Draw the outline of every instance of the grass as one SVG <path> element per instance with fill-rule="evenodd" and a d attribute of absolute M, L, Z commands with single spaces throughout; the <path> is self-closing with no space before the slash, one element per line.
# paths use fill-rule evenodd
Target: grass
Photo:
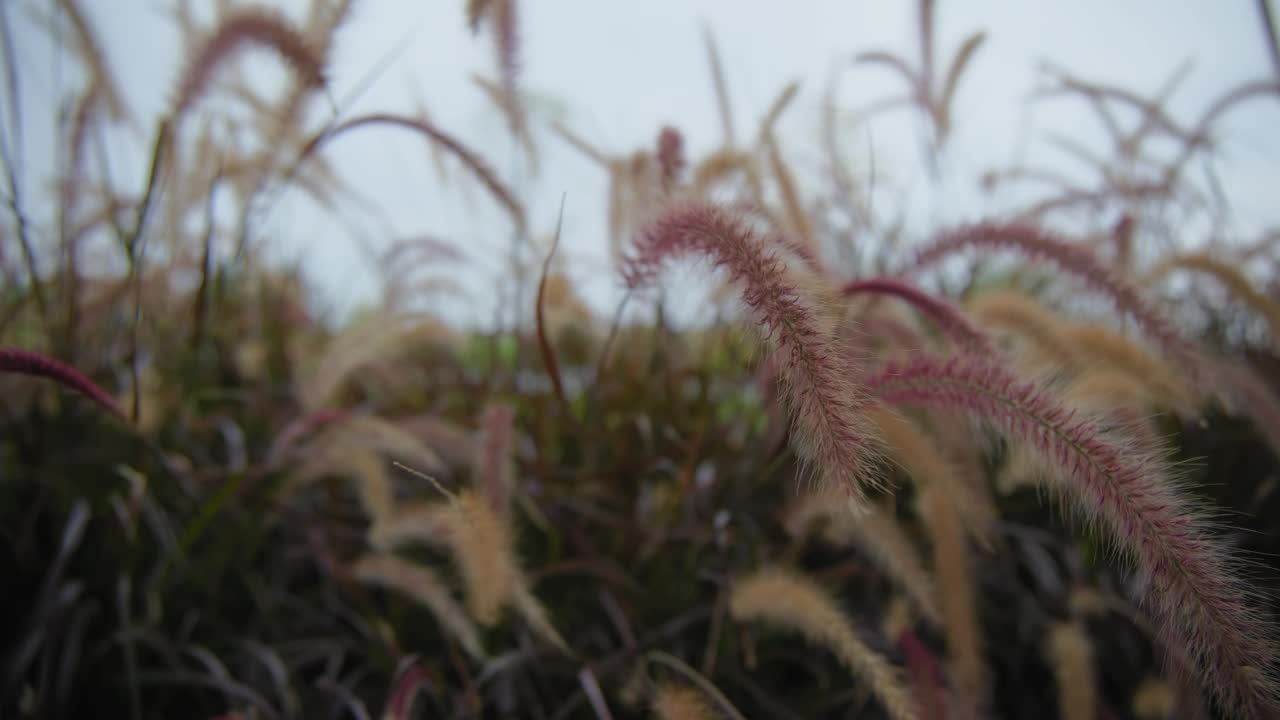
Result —
<path fill-rule="evenodd" d="M 910 237 L 869 213 L 875 173 L 834 154 L 816 176 L 791 166 L 774 126 L 799 86 L 785 88 L 747 145 L 729 108 L 728 71 L 706 34 L 725 145 L 692 158 L 677 123 L 656 129 L 653 147 L 615 155 L 529 113 L 520 83 L 519 17 L 513 0 L 471 2 L 457 20 L 493 37 L 499 80 L 485 82 L 513 138 L 530 149 L 548 128 L 608 172 L 610 233 L 627 299 L 610 313 L 589 306 L 558 253 L 559 223 L 533 284 L 516 283 L 530 322 L 490 332 L 454 325 L 432 305 L 444 286 L 405 270 L 450 268 L 476 260 L 431 236 L 406 239 L 382 262 L 387 302 L 335 328 L 297 270 L 263 263 L 255 246 L 262 210 L 283 187 L 344 198 L 321 151 L 353 130 L 416 132 L 463 182 L 480 183 L 521 248 L 535 232 L 523 197 L 492 168 L 493 148 L 472 148 L 426 117 L 375 113 L 308 125 L 306 108 L 326 100 L 330 46 L 352 3 L 316 3 L 303 22 L 235 6 L 204 29 L 177 9 L 191 51 L 169 111 L 152 130 L 144 185 L 121 190 L 93 157 L 105 128 L 127 114 L 92 28 L 74 0 L 64 0 L 52 29 L 67 22 L 86 81 L 63 125 L 56 228 L 32 223 L 19 187 L 21 126 L 5 124 L 6 232 L 23 252 L 0 254 L 0 574 L 8 581 L 0 602 L 0 711 L 7 717 L 568 717 L 1153 717 L 1272 717 L 1280 708 L 1276 634 L 1280 509 L 1274 422 L 1280 381 L 1272 280 L 1258 271 L 1274 243 L 1226 244 L 1191 253 L 1166 234 L 1170 217 L 1222 214 L 1191 161 L 1213 168 L 1214 122 L 1237 103 L 1278 94 L 1273 79 L 1244 81 L 1189 124 L 1171 116 L 1164 93 L 1151 98 L 1056 70 L 1057 89 L 1114 123 L 1118 106 L 1139 112 L 1134 128 L 1115 126 L 1098 188 L 1065 187 L 1024 211 Z M 952 141 L 954 99 L 987 34 L 972 33 L 937 80 L 932 1 L 919 3 L 920 62 L 877 51 L 856 58 L 902 74 L 908 95 L 870 107 L 920 113 L 933 127 L 933 154 Z M 245 145 L 211 131 L 245 47 L 273 49 L 291 74 L 279 104 L 262 103 Z M 719 320 L 700 328 L 672 324 L 661 292 L 672 264 L 697 260 Z M 1051 223 L 1085 199 L 1128 202 L 1123 217 L 1101 236 Z M 3 24 L 9 108 L 22 104 L 7 18 Z M 1165 159 L 1143 153 L 1153 138 L 1176 146 Z M 1016 167 L 990 176 L 1008 184 L 1037 172 Z M 883 241 L 849 254 L 848 232 Z"/>

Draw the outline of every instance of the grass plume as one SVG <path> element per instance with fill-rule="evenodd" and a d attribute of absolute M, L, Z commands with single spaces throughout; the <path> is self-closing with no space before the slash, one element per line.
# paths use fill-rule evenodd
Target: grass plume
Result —
<path fill-rule="evenodd" d="M 893 278 L 873 278 L 853 281 L 842 287 L 842 295 L 848 297 L 860 294 L 885 295 L 899 298 L 910 304 L 922 314 L 930 318 L 947 337 L 961 350 L 977 352 L 987 352 L 991 351 L 990 342 L 984 332 L 952 305 L 904 282 Z"/>
<path fill-rule="evenodd" d="M 35 376 L 49 379 L 80 394 L 111 414 L 121 419 L 125 419 L 126 415 L 108 393 L 78 370 L 59 361 L 36 352 L 13 348 L 0 347 L 0 372 Z"/>
<path fill-rule="evenodd" d="M 1280 304 L 1255 288 L 1252 282 L 1235 267 L 1206 253 L 1192 253 L 1166 258 L 1145 273 L 1141 281 L 1144 286 L 1150 287 L 1156 285 L 1175 270 L 1183 270 L 1212 277 L 1228 290 L 1232 296 L 1255 312 L 1265 321 L 1273 344 L 1280 344 Z"/>
<path fill-rule="evenodd" d="M 476 658 L 486 657 L 477 630 L 461 608 L 453 598 L 443 580 L 431 569 L 392 555 L 366 555 L 357 560 L 352 567 L 353 576 L 361 582 L 386 587 L 406 595 L 430 610 L 445 631 L 454 637 L 470 655 Z"/>
<path fill-rule="evenodd" d="M 1275 651 L 1253 605 L 1256 601 L 1222 544 L 1208 533 L 1203 515 L 1175 487 L 1172 469 L 1158 457 L 1136 456 L 1087 417 L 1079 417 L 1042 388 L 1017 379 L 997 365 L 962 358 L 943 362 L 922 356 L 904 367 L 891 367 L 867 382 L 875 394 L 886 402 L 964 410 L 1032 448 L 1047 468 L 1056 468 L 1049 485 L 1088 522 L 1104 527 L 1120 552 L 1132 559 L 1150 587 L 1145 603 L 1168 642 L 1200 670 L 1204 683 L 1227 709 L 1263 718 L 1280 705 L 1274 673 Z"/>
<path fill-rule="evenodd" d="M 919 510 L 932 545 L 933 568 L 941 600 L 942 622 L 947 642 L 948 662 L 960 717 L 980 718 L 987 708 L 986 693 L 987 672 L 982 652 L 982 638 L 976 602 L 977 595 L 972 558 L 954 506 L 940 485 L 928 485 L 918 496 Z"/>
<path fill-rule="evenodd" d="M 811 642 L 833 652 L 859 680 L 867 685 L 890 717 L 896 720 L 914 720 L 917 716 L 911 700 L 901 682 L 898 671 L 883 657 L 866 646 L 858 637 L 852 625 L 833 599 L 817 584 L 807 577 L 779 568 L 767 568 L 735 581 L 729 607 L 731 615 L 739 621 L 760 621 L 799 632 Z"/>
<path fill-rule="evenodd" d="M 820 98 L 800 94 L 821 78 L 796 77 L 772 97 L 730 97 L 727 79 L 743 40 L 706 27 L 707 59 L 705 105 L 720 118 L 709 139 L 682 103 L 620 147 L 607 92 L 584 103 L 549 75 L 543 52 L 572 38 L 544 37 L 549 9 L 516 0 L 475 0 L 441 11 L 488 67 L 448 82 L 430 62 L 431 88 L 469 93 L 470 109 L 417 99 L 422 78 L 408 79 L 408 106 L 378 106 L 377 91 L 413 49 L 456 55 L 446 27 L 421 28 L 392 4 L 308 0 L 286 11 L 239 0 L 162 0 L 162 22 L 139 24 L 155 67 L 174 73 L 168 99 L 125 110 L 136 81 L 114 55 L 122 46 L 85 0 L 0 2 L 0 204 L 0 577 L 4 577 L 0 716 L 70 718 L 126 707 L 131 717 L 595 716 L 846 717 L 1274 717 L 1277 713 L 1276 618 L 1280 561 L 1280 348 L 1276 341 L 1280 230 L 1260 222 L 1225 133 L 1280 95 L 1275 78 L 1246 79 L 1184 116 L 1189 60 L 1150 94 L 1052 68 L 1030 105 L 1067 96 L 1104 132 L 1088 136 L 1085 122 L 1024 138 L 1010 162 L 965 178 L 972 120 L 954 116 L 961 78 L 976 73 L 987 33 L 939 33 L 954 7 L 918 0 L 909 52 L 842 50 Z M 712 279 L 644 296 L 667 266 L 690 259 L 712 266 Z M 896 92 L 881 99 L 842 89 L 867 71 L 897 73 Z M 459 191 L 425 196 L 372 156 L 406 149 L 406 180 Z M 680 60 L 681 14 L 644 13 Z M 357 265 L 325 271 L 326 243 L 354 240 Z M 654 112 L 641 95 L 668 85 L 624 78 L 636 116 Z M 881 132 L 882 113 L 906 108 L 913 123 Z M 578 64 L 598 75 L 612 60 L 592 55 Z M 546 197 L 568 191 L 561 224 Z M 457 135 L 439 121 L 464 113 Z"/>
<path fill-rule="evenodd" d="M 426 119 L 385 113 L 375 113 L 350 119 L 314 137 L 306 143 L 299 155 L 298 166 L 309 156 L 339 136 L 356 129 L 371 126 L 385 126 L 402 128 L 418 134 L 433 144 L 442 148 L 457 158 L 484 186 L 510 217 L 518 230 L 523 233 L 527 226 L 525 210 L 515 194 L 498 176 L 487 161 L 456 138 L 437 127 Z"/>
<path fill-rule="evenodd" d="M 223 19 L 218 26 L 191 57 L 178 85 L 174 104 L 176 115 L 181 115 L 200 97 L 218 66 L 231 57 L 243 47 L 257 45 L 274 49 L 285 61 L 306 87 L 321 88 L 326 81 L 322 60 L 305 37 L 282 16 L 263 9 L 245 9 L 237 11 Z"/>
<path fill-rule="evenodd" d="M 863 417 L 865 401 L 848 380 L 856 373 L 837 349 L 827 309 L 784 264 L 775 248 L 727 211 L 716 206 L 693 204 L 672 209 L 640 233 L 623 273 L 629 287 L 634 288 L 649 284 L 663 264 L 682 255 L 703 255 L 728 272 L 732 281 L 740 285 L 743 300 L 758 326 L 774 341 L 776 360 L 794 427 L 792 439 L 799 455 L 808 461 L 823 480 L 841 489 L 858 505 L 865 504 L 865 487 L 878 485 L 871 464 L 879 443 Z"/>
<path fill-rule="evenodd" d="M 1058 699 L 1059 717 L 1063 720 L 1092 720 L 1095 716 L 1095 681 L 1093 676 L 1092 649 L 1087 633 L 1081 624 L 1069 622 L 1059 622 L 1050 626 L 1047 635 L 1046 656 L 1054 673 L 1059 695 Z"/>
<path fill-rule="evenodd" d="M 853 517 L 842 504 L 837 491 L 808 493 L 790 507 L 785 519 L 786 528 L 794 536 L 800 536 L 813 525 L 822 526 L 822 537 L 828 542 L 840 547 L 856 547 L 902 588 L 918 613 L 926 620 L 936 626 L 941 626 L 943 615 L 939 608 L 937 589 L 918 552 L 903 529 L 885 509 L 874 505 L 860 517 Z"/>
<path fill-rule="evenodd" d="M 988 222 L 961 227 L 940 233 L 931 243 L 919 250 L 904 269 L 904 273 L 917 272 L 965 249 L 972 248 L 1013 250 L 1032 258 L 1050 262 L 1063 272 L 1078 278 L 1095 291 L 1108 297 L 1119 311 L 1129 317 L 1154 344 L 1171 357 L 1183 371 L 1195 378 L 1197 370 L 1195 354 L 1168 319 L 1157 311 L 1128 280 L 1108 270 L 1087 248 L 1069 242 L 1033 225 L 1022 223 L 996 223 Z"/>
<path fill-rule="evenodd" d="M 491 625 L 497 622 L 502 606 L 511 600 L 516 589 L 517 573 L 510 534 L 507 526 L 496 514 L 486 498 L 467 489 L 446 503 L 430 503 L 423 506 L 405 508 L 378 529 L 374 544 L 387 552 L 414 540 L 443 545 L 449 548 L 461 573 L 466 593 L 468 613 L 481 625 Z"/>

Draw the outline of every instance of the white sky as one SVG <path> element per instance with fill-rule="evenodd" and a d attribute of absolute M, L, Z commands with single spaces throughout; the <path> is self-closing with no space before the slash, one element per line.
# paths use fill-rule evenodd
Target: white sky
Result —
<path fill-rule="evenodd" d="M 719 145 L 720 128 L 701 32 L 705 23 L 713 29 L 725 64 L 739 139 L 753 137 L 760 116 L 787 81 L 802 80 L 801 92 L 782 123 L 784 145 L 801 173 L 818 169 L 818 109 L 834 68 L 841 67 L 838 100 L 851 111 L 899 91 L 899 79 L 879 67 L 851 67 L 855 52 L 887 48 L 915 60 L 915 0 L 777 2 L 764 0 L 548 0 L 520 3 L 522 84 L 540 107 L 554 109 L 568 126 L 603 149 L 623 154 L 652 145 L 662 124 L 680 128 L 693 158 Z M 1071 162 L 1042 142 L 1046 131 L 1057 128 L 1101 149 L 1104 136 L 1082 101 L 1065 99 L 1028 105 L 1040 61 L 1048 60 L 1081 76 L 1153 95 L 1185 59 L 1195 64 L 1170 106 L 1186 125 L 1218 94 L 1241 81 L 1264 78 L 1272 71 L 1252 0 L 1078 0 L 1054 3 L 1007 0 L 941 0 L 936 24 L 939 64 L 947 60 L 970 31 L 985 28 L 988 38 L 957 93 L 955 128 L 942 185 L 932 188 L 918 159 L 920 124 L 912 113 L 893 112 L 848 135 L 844 144 L 855 164 L 873 159 L 885 181 L 909 190 L 913 225 L 922 233 L 940 223 L 971 220 L 1000 209 L 975 191 L 979 173 L 1026 157 L 1071 173 Z M 546 132 L 540 132 L 543 170 L 535 179 L 523 174 L 502 120 L 469 80 L 471 73 L 495 76 L 491 40 L 466 30 L 462 0 L 363 0 L 339 36 L 331 77 L 335 97 L 342 98 L 399 43 L 407 44 L 351 111 L 412 112 L 421 98 L 435 122 L 483 153 L 527 199 L 536 235 L 552 230 L 561 195 L 567 196 L 562 252 L 572 259 L 569 270 L 588 297 L 604 306 L 616 298 L 617 281 L 606 272 L 604 220 L 606 177 L 600 169 Z M 418 137 L 373 129 L 338 140 L 325 154 L 377 204 L 382 224 L 361 220 L 372 244 L 385 248 L 398 236 L 431 234 L 460 245 L 471 260 L 474 299 L 450 311 L 483 323 L 493 314 L 488 292 L 503 274 L 509 228 L 478 187 L 460 173 L 442 187 Z M 116 176 L 140 186 L 153 119 L 165 107 L 182 66 L 183 50 L 159 0 L 80 0 L 97 24 L 129 104 L 149 131 L 113 154 Z M 1222 176 L 1235 211 L 1235 232 L 1246 238 L 1265 225 L 1280 224 L 1273 191 L 1280 157 L 1280 103 L 1269 99 L 1245 104 L 1224 118 Z M 305 202 L 284 202 L 269 219 L 279 253 L 306 253 L 307 266 L 338 307 L 347 307 L 376 297 L 376 275 L 348 230 Z M 57 96 L 58 76 L 47 45 L 18 17 L 29 116 L 27 160 L 31 173 L 49 148 L 47 130 Z M 269 78 L 278 72 L 273 57 L 254 53 L 244 67 Z M 277 3 L 298 17 L 301 1 Z M 1192 246 L 1208 238 L 1182 238 Z"/>

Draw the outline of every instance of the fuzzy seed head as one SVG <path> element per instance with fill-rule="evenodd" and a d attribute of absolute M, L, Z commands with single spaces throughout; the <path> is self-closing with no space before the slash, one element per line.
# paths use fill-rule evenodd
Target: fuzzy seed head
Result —
<path fill-rule="evenodd" d="M 879 454 L 879 442 L 863 416 L 869 402 L 850 382 L 858 372 L 836 344 L 833 318 L 807 284 L 819 282 L 817 278 L 792 271 L 780 257 L 778 244 L 760 237 L 742 220 L 723 208 L 692 202 L 672 208 L 641 232 L 622 272 L 630 289 L 650 285 L 667 261 L 687 255 L 704 256 L 728 273 L 761 332 L 772 342 L 781 391 L 788 404 L 793 426 L 792 438 L 797 454 L 828 484 L 839 487 L 859 506 L 866 504 L 865 489 L 881 485 L 872 470 L 872 458 Z"/>

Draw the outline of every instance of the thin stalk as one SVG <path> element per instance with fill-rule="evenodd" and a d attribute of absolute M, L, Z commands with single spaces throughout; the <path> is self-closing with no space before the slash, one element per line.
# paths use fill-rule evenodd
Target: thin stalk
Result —
<path fill-rule="evenodd" d="M 145 247 L 144 229 L 167 154 L 170 142 L 170 122 L 166 120 L 160 124 L 153 150 L 147 184 L 142 200 L 137 212 L 134 228 L 125 242 L 130 264 L 130 276 L 134 297 L 134 312 L 130 330 L 130 365 L 132 398 L 131 421 L 136 424 L 140 422 L 139 335 L 142 313 L 141 282 Z"/>
<path fill-rule="evenodd" d="M 215 200 L 217 187 L 221 180 L 221 170 L 218 171 L 211 185 L 206 202 L 206 224 L 201 264 L 201 277 L 193 307 L 193 329 L 191 343 L 192 350 L 197 350 L 202 343 L 206 321 L 212 260 L 212 243 L 215 225 Z"/>
<path fill-rule="evenodd" d="M 544 313 L 546 286 L 551 264 L 560 241 L 564 207 L 564 198 L 562 198 L 556 229 L 551 247 L 544 261 L 536 299 L 536 329 L 539 346 L 545 369 L 552 384 L 553 390 L 562 413 L 566 418 L 570 418 L 570 408 L 564 390 L 559 368 L 554 351 L 547 338 Z"/>

